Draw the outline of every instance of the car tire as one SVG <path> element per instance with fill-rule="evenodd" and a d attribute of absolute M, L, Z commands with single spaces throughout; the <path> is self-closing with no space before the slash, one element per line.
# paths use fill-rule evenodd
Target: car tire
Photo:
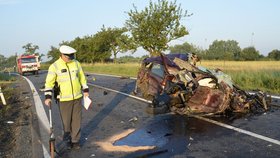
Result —
<path fill-rule="evenodd" d="M 150 114 L 156 115 L 157 114 L 163 114 L 168 112 L 169 110 L 168 106 L 166 105 L 154 107 L 151 103 L 151 105 L 148 105 L 146 108 L 146 112 Z"/>

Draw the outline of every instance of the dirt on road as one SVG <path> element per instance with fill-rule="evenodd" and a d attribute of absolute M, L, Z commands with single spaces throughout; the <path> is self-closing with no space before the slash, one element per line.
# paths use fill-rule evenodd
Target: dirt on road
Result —
<path fill-rule="evenodd" d="M 7 103 L 7 105 L 3 105 L 0 101 L 0 128 L 1 126 L 0 135 L 0 157 L 32 157 L 32 138 L 31 134 L 32 130 L 32 98 L 29 86 L 25 80 L 19 77 L 15 82 L 11 83 L 2 84 L 1 87 Z"/>

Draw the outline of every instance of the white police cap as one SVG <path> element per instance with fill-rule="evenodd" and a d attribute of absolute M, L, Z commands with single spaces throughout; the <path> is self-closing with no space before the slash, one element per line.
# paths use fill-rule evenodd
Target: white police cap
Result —
<path fill-rule="evenodd" d="M 76 53 L 76 50 L 74 48 L 64 45 L 62 45 L 59 49 L 59 51 L 63 54 L 71 54 Z"/>

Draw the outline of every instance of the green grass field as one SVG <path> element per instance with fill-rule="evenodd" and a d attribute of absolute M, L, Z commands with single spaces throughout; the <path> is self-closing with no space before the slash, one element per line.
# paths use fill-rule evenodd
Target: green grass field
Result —
<path fill-rule="evenodd" d="M 202 61 L 196 66 L 203 66 L 212 69 L 219 68 L 223 71 L 231 76 L 235 84 L 246 90 L 255 90 L 259 89 L 271 93 L 276 94 L 280 94 L 280 61 L 245 61 L 247 62 L 241 61 Z M 117 64 L 111 63 L 107 64 L 98 63 L 94 64 L 82 64 L 83 70 L 88 72 L 117 75 L 124 76 L 136 77 L 138 71 L 140 67 L 140 63 L 129 63 Z M 47 67 L 46 65 L 43 67 Z"/>
<path fill-rule="evenodd" d="M 248 90 L 261 90 L 272 93 L 279 94 L 280 94 L 280 62 L 278 61 L 245 61 L 247 62 L 241 61 L 203 61 L 197 65 L 205 66 L 205 67 L 213 69 L 218 68 L 222 69 L 225 73 L 229 74 L 234 82 L 236 84 L 242 88 Z"/>

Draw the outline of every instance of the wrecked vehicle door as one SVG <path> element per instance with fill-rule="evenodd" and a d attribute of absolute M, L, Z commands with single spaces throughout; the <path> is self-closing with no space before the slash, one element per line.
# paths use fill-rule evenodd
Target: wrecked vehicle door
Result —
<path fill-rule="evenodd" d="M 146 64 L 146 63 L 142 65 L 142 69 L 140 71 L 138 75 L 138 79 L 137 84 L 141 90 L 142 92 L 143 97 L 147 99 L 153 99 L 153 96 L 156 94 L 160 93 L 162 89 L 160 83 L 162 83 L 164 76 L 164 72 L 163 67 L 161 64 L 155 63 L 150 63 Z"/>
<path fill-rule="evenodd" d="M 215 114 L 219 114 L 227 112 L 241 112 L 245 113 L 254 110 L 268 110 L 266 95 L 262 92 L 252 95 L 242 90 L 232 83 L 230 76 L 229 76 L 218 69 L 214 70 L 210 70 L 202 67 L 197 67 L 191 63 L 189 54 L 169 54 L 167 55 L 162 55 L 159 57 L 153 57 L 144 59 L 137 77 L 136 86 L 141 91 L 144 98 L 151 100 L 153 103 L 147 108 L 149 113 L 161 113 L 170 111 L 181 114 L 205 114 L 210 115 Z M 161 109 L 159 111 L 155 109 Z"/>

